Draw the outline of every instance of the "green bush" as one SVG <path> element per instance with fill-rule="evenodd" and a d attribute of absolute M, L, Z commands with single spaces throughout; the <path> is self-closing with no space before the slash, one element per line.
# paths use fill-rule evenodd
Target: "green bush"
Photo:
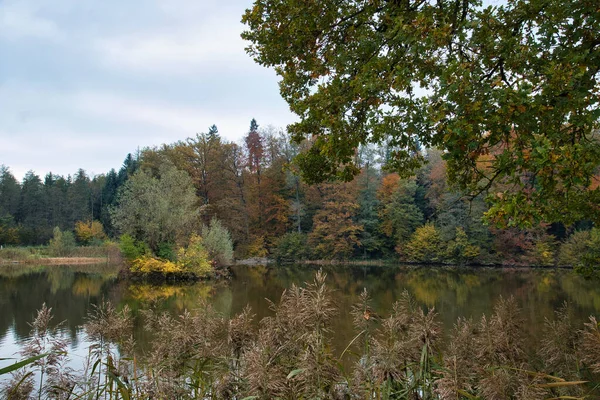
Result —
<path fill-rule="evenodd" d="M 287 263 L 299 260 L 304 260 L 310 258 L 310 249 L 308 245 L 308 240 L 307 235 L 297 232 L 292 232 L 284 235 L 279 239 L 273 253 L 273 256 L 278 263 Z"/>
<path fill-rule="evenodd" d="M 560 247 L 558 257 L 558 264 L 564 266 L 576 266 L 581 262 L 581 258 L 588 250 L 588 243 L 590 239 L 590 231 L 576 231 L 564 241 Z"/>
<path fill-rule="evenodd" d="M 30 248 L 20 247 L 4 247 L 0 249 L 0 259 L 7 260 L 25 260 L 31 258 L 33 254 Z"/>
<path fill-rule="evenodd" d="M 127 234 L 125 234 L 120 237 L 120 241 L 119 246 L 122 254 L 124 258 L 128 261 L 132 261 L 150 253 L 148 246 L 144 243 L 140 241 L 136 241 L 133 237 Z"/>
<path fill-rule="evenodd" d="M 600 229 L 594 227 L 590 232 L 590 236 L 586 243 L 587 245 L 586 251 L 582 254 L 580 262 L 576 266 L 576 271 L 587 277 L 598 276 L 600 273 Z"/>
<path fill-rule="evenodd" d="M 49 252 L 52 256 L 59 257 L 63 257 L 68 255 L 74 249 L 76 245 L 75 238 L 72 232 L 68 231 L 62 231 L 59 227 L 55 227 L 53 231 L 53 237 L 49 243 Z"/>
<path fill-rule="evenodd" d="M 201 231 L 202 235 L 202 242 L 209 254 L 211 259 L 218 265 L 222 266 L 231 264 L 233 260 L 233 243 L 229 232 L 218 219 L 213 218 L 208 226 L 203 226 Z"/>
<path fill-rule="evenodd" d="M 472 261 L 479 256 L 480 252 L 479 246 L 470 244 L 468 237 L 463 228 L 457 226 L 456 231 L 455 238 L 448 243 L 446 254 L 449 260 L 461 265 Z"/>
<path fill-rule="evenodd" d="M 158 244 L 157 254 L 156 254 L 159 258 L 171 261 L 175 261 L 177 257 L 175 249 L 175 246 L 171 243 L 165 242 Z"/>

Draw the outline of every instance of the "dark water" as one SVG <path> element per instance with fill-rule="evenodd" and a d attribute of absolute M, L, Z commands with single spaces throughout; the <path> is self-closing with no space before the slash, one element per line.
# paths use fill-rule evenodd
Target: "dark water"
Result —
<path fill-rule="evenodd" d="M 155 286 L 148 284 L 117 281 L 117 267 L 99 266 L 61 267 L 0 266 L 0 358 L 13 356 L 18 347 L 17 343 L 28 336 L 29 324 L 44 301 L 53 311 L 56 322 L 64 321 L 64 328 L 73 340 L 72 351 L 81 355 L 86 353 L 85 337 L 80 327 L 92 305 L 106 299 L 121 306 L 127 303 L 135 312 L 151 306 L 176 313 L 196 307 L 201 299 L 207 299 L 218 310 L 228 316 L 238 313 L 248 304 L 259 319 L 270 314 L 267 299 L 276 301 L 286 287 L 312 280 L 318 267 L 304 266 L 287 267 L 235 267 L 231 281 L 224 282 L 203 282 L 191 285 L 171 285 Z M 435 268 L 431 267 L 341 267 L 324 267 L 339 311 L 333 323 L 336 349 L 343 348 L 355 337 L 349 312 L 364 287 L 370 292 L 375 312 L 385 317 L 404 290 L 408 290 L 421 305 L 435 308 L 448 331 L 459 316 L 477 319 L 483 314 L 490 314 L 499 296 L 514 297 L 522 308 L 527 330 L 533 340 L 541 334 L 545 318 L 552 318 L 554 310 L 567 300 L 581 324 L 592 314 L 600 316 L 600 288 L 596 282 L 587 281 L 569 271 L 557 270 Z M 136 331 L 142 346 L 146 339 L 140 326 Z"/>

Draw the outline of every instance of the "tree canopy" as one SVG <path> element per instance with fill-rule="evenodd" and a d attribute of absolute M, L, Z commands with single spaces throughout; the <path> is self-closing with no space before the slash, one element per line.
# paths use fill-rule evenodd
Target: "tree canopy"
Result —
<path fill-rule="evenodd" d="M 485 192 L 492 205 L 486 217 L 501 224 L 528 226 L 543 220 L 570 223 L 583 219 L 600 222 L 598 167 L 600 163 L 599 110 L 600 90 L 600 9 L 595 0 L 509 0 L 505 4 L 484 6 L 477 0 L 320 0 L 257 0 L 241 19 L 249 27 L 241 36 L 251 42 L 247 50 L 259 64 L 274 68 L 281 77 L 280 92 L 300 120 L 289 127 L 295 141 L 311 138 L 312 147 L 297 159 L 307 182 L 319 182 L 335 176 L 349 180 L 360 171 L 355 157 L 358 146 L 369 143 L 390 146 L 388 167 L 408 174 L 423 161 L 421 146 L 442 148 L 451 183 L 472 196 Z"/>
<path fill-rule="evenodd" d="M 193 225 L 199 214 L 197 200 L 192 180 L 186 172 L 178 170 L 173 166 L 168 164 L 164 164 L 160 167 L 158 178 L 140 168 L 124 185 L 121 190 L 117 206 L 112 209 L 112 217 L 114 226 L 123 234 L 127 234 L 138 240 L 147 243 L 153 251 L 157 251 L 162 243 L 176 243 L 179 237 L 189 238 Z"/>

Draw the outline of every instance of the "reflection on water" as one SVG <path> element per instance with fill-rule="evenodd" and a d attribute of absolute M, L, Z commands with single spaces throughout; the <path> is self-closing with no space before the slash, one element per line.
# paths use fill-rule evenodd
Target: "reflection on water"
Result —
<path fill-rule="evenodd" d="M 14 342 L 27 337 L 29 330 L 29 323 L 44 301 L 53 311 L 56 322 L 65 321 L 65 326 L 76 344 L 82 340 L 80 327 L 92 305 L 106 299 L 122 306 L 127 303 L 134 312 L 150 307 L 175 313 L 194 308 L 203 300 L 209 301 L 219 311 L 230 317 L 250 305 L 259 319 L 271 313 L 267 299 L 277 301 L 286 287 L 312 280 L 317 267 L 306 266 L 276 267 L 235 267 L 230 282 L 202 282 L 186 285 L 152 285 L 147 283 L 117 281 L 117 267 L 101 266 L 63 267 L 59 266 L 37 267 L 17 265 L 0 267 L 0 358 L 6 356 L 9 348 L 14 348 Z M 576 319 L 583 323 L 590 314 L 600 315 L 600 290 L 595 282 L 587 281 L 567 270 L 480 269 L 385 267 L 325 267 L 339 312 L 333 324 L 337 347 L 343 348 L 355 336 L 349 311 L 363 288 L 367 288 L 373 299 L 374 310 L 381 315 L 387 315 L 394 301 L 407 289 L 422 306 L 435 307 L 448 331 L 459 316 L 477 319 L 483 314 L 490 314 L 494 304 L 500 296 L 514 296 L 523 310 L 523 315 L 528 322 L 527 329 L 533 339 L 542 330 L 544 318 L 553 318 L 553 311 L 565 301 L 570 303 Z M 138 318 L 137 340 L 143 346 L 146 339 L 141 327 L 142 321 Z"/>
<path fill-rule="evenodd" d="M 4 338 L 10 327 L 19 339 L 26 337 L 30 330 L 29 324 L 35 316 L 37 311 L 44 302 L 53 309 L 55 323 L 65 321 L 64 327 L 70 332 L 73 339 L 77 339 L 77 327 L 82 324 L 92 304 L 96 304 L 104 297 L 108 297 L 109 293 L 116 282 L 118 267 L 100 266 L 50 266 L 46 267 L 23 265 L 0 266 L 0 338 Z"/>

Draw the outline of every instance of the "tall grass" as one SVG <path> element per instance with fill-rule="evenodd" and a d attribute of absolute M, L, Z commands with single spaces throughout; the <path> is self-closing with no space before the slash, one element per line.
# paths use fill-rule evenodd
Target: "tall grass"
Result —
<path fill-rule="evenodd" d="M 20 368 L 2 390 L 3 397 L 13 399 L 49 398 L 56 399 L 406 399 L 560 399 L 591 398 L 600 395 L 600 329 L 595 317 L 583 326 L 575 327 L 566 304 L 557 311 L 555 319 L 546 321 L 545 336 L 537 338 L 538 348 L 527 347 L 521 312 L 513 299 L 500 299 L 491 316 L 484 316 L 478 321 L 459 319 L 445 341 L 436 310 L 419 307 L 408 293 L 403 294 L 388 316 L 379 316 L 373 310 L 369 295 L 365 290 L 352 310 L 356 334 L 339 355 L 334 354 L 335 334 L 331 330 L 332 321 L 338 311 L 333 302 L 323 274 L 317 273 L 313 282 L 285 290 L 278 302 L 269 303 L 274 313 L 256 323 L 250 308 L 228 320 L 206 303 L 176 316 L 151 310 L 143 311 L 146 333 L 152 336 L 151 347 L 143 353 L 135 349 L 132 314 L 128 308 L 118 310 L 109 303 L 102 304 L 91 313 L 84 328 L 91 345 L 88 360 L 78 372 L 65 369 L 67 339 L 60 332 L 49 328 L 50 310 L 43 306 L 32 326 L 32 337 L 23 346 L 22 357 L 49 354 L 44 358 Z"/>
<path fill-rule="evenodd" d="M 121 262 L 121 255 L 117 244 L 111 242 L 107 242 L 97 246 L 78 246 L 70 247 L 58 254 L 49 246 L 12 247 L 5 247 L 0 250 L 0 260 L 22 262 L 34 262 L 40 259 L 57 257 L 66 258 L 106 258 L 111 262 Z"/>

